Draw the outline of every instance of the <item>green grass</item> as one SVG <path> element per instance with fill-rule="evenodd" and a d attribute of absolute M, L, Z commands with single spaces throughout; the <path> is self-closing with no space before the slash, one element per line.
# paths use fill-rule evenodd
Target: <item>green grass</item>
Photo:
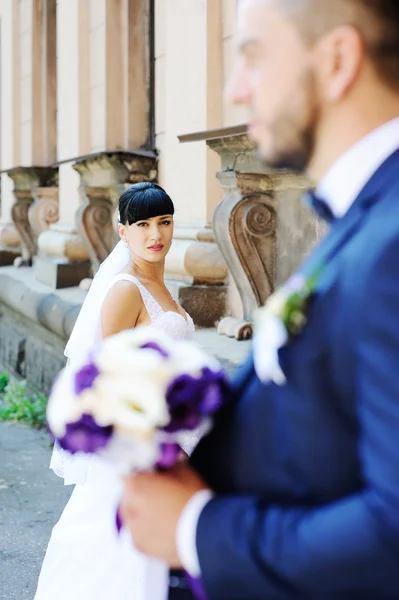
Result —
<path fill-rule="evenodd" d="M 14 380 L 6 373 L 0 373 L 0 420 L 7 421 L 20 422 L 38 428 L 43 428 L 46 424 L 46 414 L 47 398 L 39 392 L 28 386 L 26 381 L 20 381 Z"/>

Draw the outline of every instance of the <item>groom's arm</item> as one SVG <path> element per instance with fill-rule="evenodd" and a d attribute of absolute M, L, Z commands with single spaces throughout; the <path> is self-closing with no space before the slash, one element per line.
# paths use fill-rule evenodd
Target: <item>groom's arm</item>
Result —
<path fill-rule="evenodd" d="M 358 371 L 357 376 L 358 413 L 360 432 L 359 458 L 363 468 L 364 491 L 319 508 L 307 508 L 264 505 L 257 496 L 215 496 L 201 511 L 196 529 L 196 544 L 202 577 L 210 597 L 214 599 L 291 598 L 295 593 L 338 596 L 342 592 L 377 595 L 384 591 L 398 591 L 399 553 L 399 283 L 396 277 L 399 246 L 398 242 L 377 260 L 367 283 L 367 302 L 359 308 L 358 337 Z M 183 527 L 181 520 L 178 530 Z"/>

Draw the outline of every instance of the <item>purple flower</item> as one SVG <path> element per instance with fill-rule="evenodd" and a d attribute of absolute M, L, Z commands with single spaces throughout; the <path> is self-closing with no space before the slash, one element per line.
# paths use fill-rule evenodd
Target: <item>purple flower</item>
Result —
<path fill-rule="evenodd" d="M 140 346 L 140 348 L 145 349 L 152 349 L 158 352 L 165 359 L 169 357 L 168 353 L 156 343 L 154 342 L 146 342 L 146 343 Z"/>
<path fill-rule="evenodd" d="M 208 368 L 204 368 L 199 377 L 195 377 L 185 374 L 178 376 L 169 386 L 166 397 L 171 416 L 171 421 L 164 430 L 172 433 L 177 431 L 186 429 L 191 430 L 197 428 L 204 416 L 210 415 L 219 409 L 229 394 L 229 388 L 223 371 L 213 371 Z"/>
<path fill-rule="evenodd" d="M 99 449 L 104 448 L 109 442 L 113 432 L 113 426 L 107 426 L 104 427 L 97 425 L 93 417 L 88 414 L 83 414 L 78 421 L 72 423 L 68 423 L 66 427 L 66 433 L 62 438 L 58 438 L 59 443 L 62 448 L 73 454 L 77 452 L 94 453 Z"/>
<path fill-rule="evenodd" d="M 75 375 L 74 386 L 76 394 L 79 394 L 86 389 L 91 387 L 93 383 L 99 374 L 99 372 L 96 366 L 92 361 L 80 369 Z"/>
<path fill-rule="evenodd" d="M 115 524 L 118 534 L 119 534 L 121 530 L 123 525 L 122 520 L 120 513 L 120 507 L 118 507 L 115 517 Z"/>
<path fill-rule="evenodd" d="M 201 413 L 205 415 L 210 415 L 216 412 L 228 398 L 230 392 L 228 383 L 224 374 L 222 371 L 213 371 L 206 367 L 202 371 L 202 376 L 207 383 L 200 406 Z"/>
<path fill-rule="evenodd" d="M 173 442 L 162 442 L 160 446 L 161 455 L 157 463 L 157 466 L 162 469 L 167 469 L 173 467 L 177 463 L 181 450 L 180 446 Z"/>
<path fill-rule="evenodd" d="M 185 572 L 185 577 L 188 584 L 196 600 L 210 600 L 206 593 L 204 585 L 201 579 L 192 577 L 188 572 Z"/>

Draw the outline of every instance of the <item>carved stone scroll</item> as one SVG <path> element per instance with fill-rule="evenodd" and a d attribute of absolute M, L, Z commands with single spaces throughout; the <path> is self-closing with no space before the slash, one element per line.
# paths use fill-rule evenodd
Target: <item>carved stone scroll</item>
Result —
<path fill-rule="evenodd" d="M 36 189 L 34 202 L 30 207 L 28 217 L 33 231 L 36 236 L 45 231 L 53 224 L 57 222 L 59 217 L 58 188 L 56 187 L 42 187 Z"/>
<path fill-rule="evenodd" d="M 221 156 L 222 169 L 217 176 L 224 193 L 224 198 L 215 210 L 213 224 L 216 239 L 237 287 L 242 303 L 244 320 L 229 317 L 219 324 L 219 332 L 242 340 L 249 336 L 254 310 L 263 304 L 274 290 L 276 283 L 283 272 L 292 272 L 293 263 L 301 258 L 314 242 L 315 225 L 313 217 L 301 208 L 300 197 L 311 183 L 305 178 L 289 172 L 272 170 L 260 161 L 254 145 L 245 133 L 227 132 L 225 136 L 209 138 L 207 145 Z"/>
<path fill-rule="evenodd" d="M 30 216 L 34 211 L 34 205 L 41 202 L 36 195 L 39 188 L 53 188 L 58 185 L 58 170 L 51 167 L 18 167 L 7 172 L 14 183 L 14 192 L 15 202 L 11 211 L 13 222 L 21 240 L 21 257 L 16 259 L 16 266 L 31 266 L 37 245 L 38 223 L 34 222 L 34 228 L 30 220 Z"/>
<path fill-rule="evenodd" d="M 114 203 L 111 201 L 112 191 L 106 188 L 95 188 L 87 187 L 85 190 L 86 199 L 79 208 L 76 217 L 78 232 L 86 245 L 94 271 L 98 270 L 99 266 L 112 250 L 117 240 L 116 233 L 113 224 Z"/>
<path fill-rule="evenodd" d="M 274 289 L 276 245 L 276 213 L 272 194 L 259 190 L 259 176 L 254 174 L 233 174 L 229 172 L 220 174 L 219 178 L 226 194 L 223 200 L 216 208 L 213 221 L 213 226 L 217 242 L 235 282 L 243 304 L 244 319 L 250 323 L 254 309 L 263 304 Z M 250 185 L 253 191 L 247 194 Z"/>
<path fill-rule="evenodd" d="M 83 202 L 76 214 L 76 227 L 87 248 L 94 273 L 96 272 L 99 266 L 112 250 L 119 238 L 117 231 L 115 215 L 119 196 L 128 185 L 139 181 L 156 181 L 157 174 L 156 159 L 155 154 L 143 151 L 127 152 L 120 152 L 106 152 L 80 160 L 73 165 L 74 169 L 79 173 L 81 180 L 81 191 Z"/>

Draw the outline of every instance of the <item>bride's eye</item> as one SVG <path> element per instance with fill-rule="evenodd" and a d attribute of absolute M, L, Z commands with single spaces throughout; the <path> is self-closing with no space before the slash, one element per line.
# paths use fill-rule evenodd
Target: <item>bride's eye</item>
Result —
<path fill-rule="evenodd" d="M 148 225 L 147 224 L 146 222 L 143 222 L 135 224 L 139 227 L 143 227 Z"/>
<path fill-rule="evenodd" d="M 162 225 L 166 225 L 167 226 L 171 224 L 173 222 L 170 220 L 165 220 L 161 222 Z"/>

